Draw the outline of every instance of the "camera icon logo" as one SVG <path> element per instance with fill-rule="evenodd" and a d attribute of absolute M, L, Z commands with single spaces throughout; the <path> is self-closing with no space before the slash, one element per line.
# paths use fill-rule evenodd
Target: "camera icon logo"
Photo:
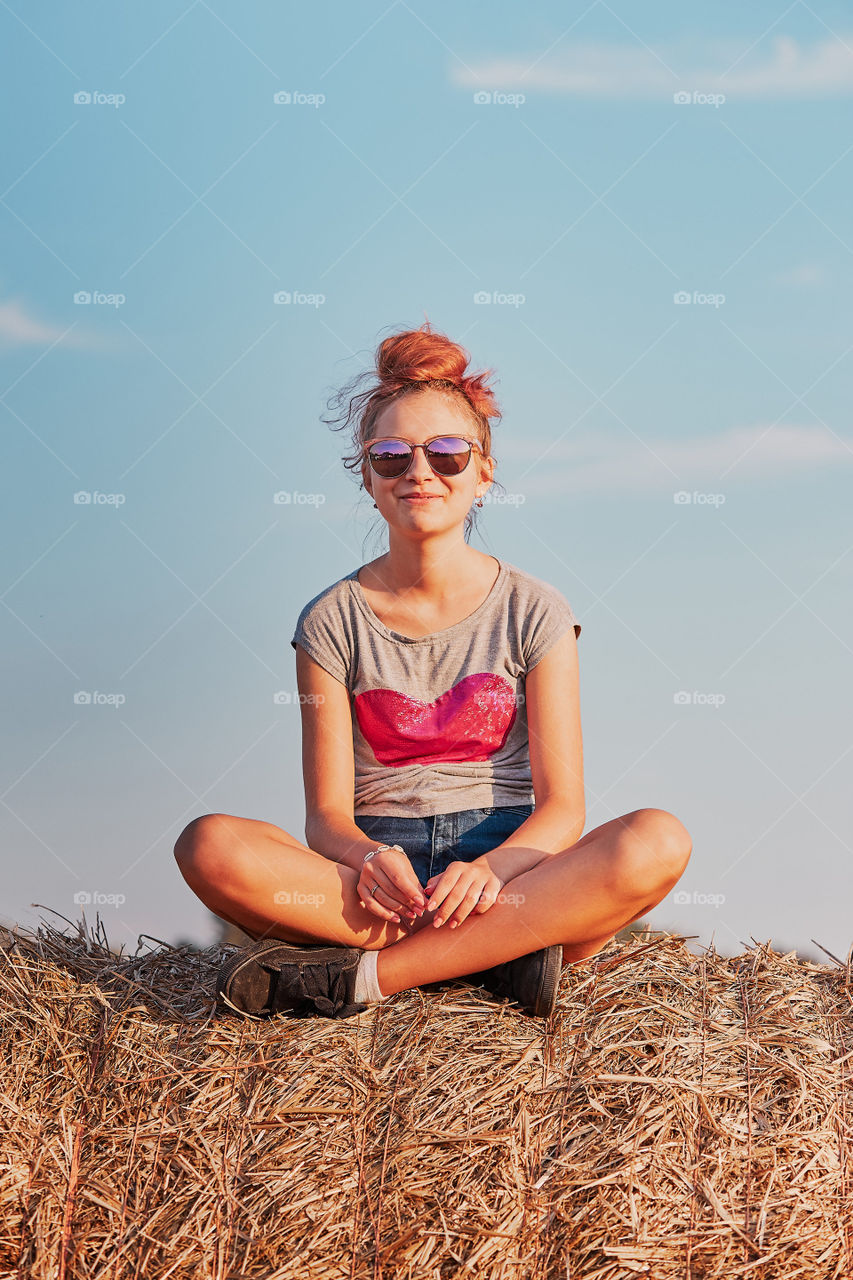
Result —
<path fill-rule="evenodd" d="M 687 705 L 691 703 L 691 693 L 682 690 L 675 693 L 673 699 L 675 705 Z"/>
<path fill-rule="evenodd" d="M 92 103 L 92 96 L 90 92 L 84 91 L 79 91 L 74 94 L 73 100 L 75 105 L 87 105 Z"/>
<path fill-rule="evenodd" d="M 474 303 L 479 305 L 486 304 L 491 304 L 492 299 L 491 294 L 487 291 L 477 291 L 474 296 Z"/>
<path fill-rule="evenodd" d="M 691 101 L 691 96 L 689 92 L 685 91 L 674 92 L 673 99 L 674 104 L 679 105 L 689 104 Z"/>
<path fill-rule="evenodd" d="M 89 905 L 92 901 L 92 896 L 90 892 L 86 891 L 78 891 L 73 896 L 73 900 L 76 905 Z"/>
<path fill-rule="evenodd" d="M 490 92 L 486 91 L 478 91 L 473 96 L 473 100 L 476 105 L 485 105 L 491 103 L 492 96 Z"/>
<path fill-rule="evenodd" d="M 276 691 L 273 696 L 273 701 L 275 705 L 290 705 L 292 701 L 292 697 L 290 691 Z"/>
<path fill-rule="evenodd" d="M 691 294 L 686 291 L 678 291 L 673 296 L 673 300 L 675 304 L 691 304 Z"/>
<path fill-rule="evenodd" d="M 291 902 L 291 893 L 288 891 L 277 891 L 274 895 L 273 901 L 277 905 L 289 905 Z"/>
<path fill-rule="evenodd" d="M 279 291 L 274 294 L 274 303 L 278 305 L 285 305 L 291 303 L 291 293 L 287 291 Z"/>
<path fill-rule="evenodd" d="M 286 105 L 291 103 L 291 93 L 288 91 L 278 91 L 273 96 L 274 103 L 278 105 Z"/>
<path fill-rule="evenodd" d="M 92 697 L 91 692 L 85 691 L 79 691 L 74 694 L 73 701 L 75 705 L 90 705 L 92 701 Z"/>
<path fill-rule="evenodd" d="M 92 300 L 92 294 L 88 291 L 76 291 L 73 296 L 73 302 L 77 305 L 83 305 L 90 304 Z"/>
<path fill-rule="evenodd" d="M 684 890 L 676 890 L 673 895 L 673 900 L 676 905 L 686 905 L 691 903 L 691 896 L 689 892 Z"/>

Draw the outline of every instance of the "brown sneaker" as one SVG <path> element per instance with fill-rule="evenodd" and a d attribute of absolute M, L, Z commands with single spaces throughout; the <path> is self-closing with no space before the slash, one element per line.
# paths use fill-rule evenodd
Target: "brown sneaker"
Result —
<path fill-rule="evenodd" d="M 522 1011 L 530 1016 L 549 1017 L 555 1007 L 562 965 L 562 946 L 557 944 L 517 958 L 472 975 L 468 975 L 465 980 L 475 985 L 481 985 L 496 996 L 505 997 L 521 1006 Z"/>
<path fill-rule="evenodd" d="M 336 1018 L 350 1017 L 365 1010 L 368 1005 L 354 1003 L 356 971 L 363 953 L 362 949 L 338 947 L 326 944 L 292 944 L 279 939 L 268 938 L 243 948 L 222 965 L 216 983 L 216 994 L 226 1006 L 243 1017 L 268 1017 L 287 1012 L 295 1016 L 321 1015 Z"/>

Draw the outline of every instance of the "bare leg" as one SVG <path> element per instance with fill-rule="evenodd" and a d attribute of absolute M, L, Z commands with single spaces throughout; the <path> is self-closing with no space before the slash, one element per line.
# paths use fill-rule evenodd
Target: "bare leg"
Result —
<path fill-rule="evenodd" d="M 507 883 L 500 901 L 484 914 L 472 915 L 456 929 L 427 927 L 428 913 L 413 931 L 370 915 L 358 899 L 356 871 L 323 858 L 272 824 L 220 815 L 207 815 L 190 824 L 177 843 L 175 853 L 186 881 L 211 909 L 257 937 L 270 936 L 300 942 L 331 941 L 343 946 L 382 950 L 376 971 L 384 994 L 475 972 L 551 944 L 562 944 L 564 960 L 574 962 L 594 954 L 625 924 L 638 919 L 665 896 L 683 873 L 692 847 L 689 834 L 675 816 L 659 809 L 641 809 L 601 825 L 562 853 L 546 856 L 535 867 Z"/>
<path fill-rule="evenodd" d="M 208 814 L 194 820 L 184 829 L 175 846 L 175 856 L 183 876 L 190 888 L 213 912 L 257 939 L 271 937 L 300 943 L 331 942 L 341 946 L 377 950 L 409 936 L 409 928 L 379 919 L 363 906 L 357 894 L 358 875 L 353 869 L 323 857 L 282 829 L 270 823 L 223 814 Z"/>
<path fill-rule="evenodd" d="M 564 962 L 576 962 L 598 952 L 619 928 L 641 917 L 665 896 L 684 872 L 691 850 L 691 838 L 678 819 L 662 810 L 645 809 L 617 818 L 593 830 L 567 850 L 549 857 L 507 884 L 498 902 L 483 915 L 471 916 L 452 932 L 445 927 L 427 929 L 383 950 L 377 960 L 377 977 L 383 994 L 391 994 L 409 987 L 472 973 L 549 945 L 562 944 Z"/>

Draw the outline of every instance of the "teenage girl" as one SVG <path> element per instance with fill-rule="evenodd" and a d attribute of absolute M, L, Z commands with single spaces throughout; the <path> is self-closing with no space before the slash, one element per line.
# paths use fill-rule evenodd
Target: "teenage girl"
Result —
<path fill-rule="evenodd" d="M 690 834 L 671 812 L 646 807 L 608 821 L 582 835 L 585 821 L 577 643 L 581 627 L 560 591 L 511 564 L 469 547 L 472 513 L 494 481 L 490 420 L 500 416 L 486 374 L 466 375 L 468 352 L 426 324 L 382 341 L 368 390 L 350 398 L 343 423 L 352 427 L 354 451 L 348 459 L 388 527 L 389 551 L 321 592 L 300 613 L 293 641 L 302 718 L 306 843 L 271 823 L 216 813 L 195 818 L 176 842 L 175 855 L 186 882 L 210 909 L 257 940 L 226 961 L 216 987 L 222 1002 L 246 1017 L 288 1012 L 344 1017 L 405 989 L 465 976 L 537 1017 L 553 1012 L 562 965 L 597 954 L 621 927 L 642 917 L 668 894 L 684 872 L 692 848 Z M 352 384 L 336 397 L 345 405 Z"/>

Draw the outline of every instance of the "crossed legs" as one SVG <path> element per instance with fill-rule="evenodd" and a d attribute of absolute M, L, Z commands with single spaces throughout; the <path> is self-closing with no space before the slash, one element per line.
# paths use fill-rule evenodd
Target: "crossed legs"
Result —
<path fill-rule="evenodd" d="M 666 896 L 684 872 L 692 847 L 690 835 L 674 814 L 646 807 L 597 826 L 565 851 L 546 856 L 528 871 L 508 882 L 498 902 L 483 914 L 471 915 L 455 929 L 434 927 L 422 916 L 413 930 L 376 918 L 365 909 L 356 891 L 358 876 L 353 869 L 324 858 L 274 824 L 222 814 L 207 814 L 188 824 L 175 845 L 175 856 L 187 884 L 212 911 L 257 938 L 275 937 L 294 942 L 322 942 L 381 951 L 376 972 L 383 994 L 476 972 L 552 944 L 562 944 L 564 962 L 576 962 L 597 953 L 622 926 L 639 919 Z"/>

